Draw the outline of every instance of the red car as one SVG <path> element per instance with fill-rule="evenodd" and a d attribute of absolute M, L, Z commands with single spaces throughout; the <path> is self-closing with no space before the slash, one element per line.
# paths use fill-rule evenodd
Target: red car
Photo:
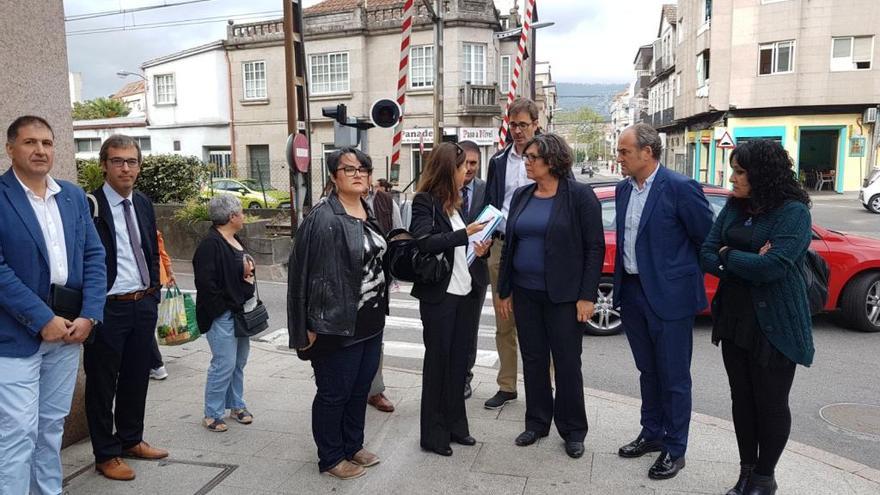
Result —
<path fill-rule="evenodd" d="M 825 311 L 838 311 L 847 327 L 866 332 L 880 332 L 880 240 L 849 235 L 829 230 L 814 224 L 811 248 L 820 254 L 830 266 L 829 296 Z M 595 314 L 588 324 L 587 333 L 594 335 L 610 335 L 618 333 L 621 329 L 619 310 L 613 306 L 613 277 L 616 248 L 616 232 L 615 188 L 613 183 L 604 182 L 591 184 L 602 206 L 602 217 L 605 233 L 606 251 Z M 703 185 L 704 192 L 717 217 L 726 202 L 730 191 L 716 186 Z M 707 298 L 711 301 L 717 289 L 718 278 L 706 274 L 705 279 Z M 709 314 L 708 306 L 702 314 Z"/>

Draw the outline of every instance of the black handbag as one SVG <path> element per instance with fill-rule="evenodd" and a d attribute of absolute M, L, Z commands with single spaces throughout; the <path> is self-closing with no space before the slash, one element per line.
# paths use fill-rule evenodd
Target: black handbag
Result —
<path fill-rule="evenodd" d="M 414 239 L 409 232 L 403 229 L 398 229 L 389 234 L 389 268 L 392 275 L 395 279 L 427 285 L 439 284 L 452 273 L 452 266 L 444 254 L 433 254 L 420 251 L 417 243 L 432 234 L 423 235 L 418 239 Z M 434 204 L 432 200 L 432 233 L 434 226 Z"/>
<path fill-rule="evenodd" d="M 266 308 L 259 296 L 258 284 L 254 270 L 254 280 L 257 303 L 255 307 L 249 311 L 242 311 L 234 313 L 233 317 L 234 323 L 234 333 L 236 337 L 252 337 L 262 332 L 268 328 L 268 320 L 269 316 Z"/>

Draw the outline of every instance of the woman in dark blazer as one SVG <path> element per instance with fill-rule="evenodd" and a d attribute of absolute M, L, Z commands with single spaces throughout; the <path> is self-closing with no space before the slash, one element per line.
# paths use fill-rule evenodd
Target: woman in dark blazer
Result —
<path fill-rule="evenodd" d="M 452 455 L 450 441 L 465 445 L 473 445 L 477 442 L 469 433 L 463 393 L 468 362 L 470 341 L 478 323 L 474 318 L 467 299 L 475 291 L 466 260 L 469 236 L 482 230 L 486 224 L 472 223 L 466 227 L 458 211 L 461 200 L 459 192 L 464 183 L 466 171 L 464 150 L 456 144 L 443 142 L 431 152 L 412 205 L 411 233 L 418 241 L 419 251 L 445 256 L 452 267 L 450 274 L 437 284 L 414 284 L 411 294 L 420 300 L 419 308 L 422 321 L 425 350 L 421 404 L 420 443 L 422 448 L 446 456 Z M 473 244 L 476 256 L 485 256 L 491 242 Z"/>
<path fill-rule="evenodd" d="M 509 318 L 512 312 L 516 320 L 523 365 L 526 396 L 525 430 L 516 439 L 516 445 L 527 446 L 548 435 L 552 420 L 565 443 L 565 452 L 576 459 L 584 454 L 583 442 L 588 428 L 584 402 L 581 354 L 584 325 L 592 316 L 602 269 L 605 247 L 600 204 L 591 187 L 571 179 L 572 151 L 561 136 L 549 133 L 536 136 L 527 144 L 524 155 L 527 174 L 536 183 L 517 189 L 512 200 L 505 234 L 506 242 L 502 254 L 499 284 L 502 318 Z M 555 400 L 550 381 L 550 362 L 551 354 L 555 370 L 556 394 Z"/>
<path fill-rule="evenodd" d="M 712 305 L 714 324 L 711 340 L 717 345 L 721 341 L 722 355 L 731 390 L 733 418 L 739 451 L 741 468 L 740 477 L 727 495 L 759 495 L 776 493 L 774 470 L 787 442 L 791 426 L 791 417 L 788 400 L 797 364 L 810 366 L 814 354 L 810 314 L 804 280 L 800 269 L 812 238 L 809 197 L 796 180 L 788 154 L 782 146 L 770 140 L 759 140 L 739 144 L 731 155 L 733 191 L 728 203 L 720 213 L 701 249 L 700 258 L 702 268 L 721 280 Z"/>

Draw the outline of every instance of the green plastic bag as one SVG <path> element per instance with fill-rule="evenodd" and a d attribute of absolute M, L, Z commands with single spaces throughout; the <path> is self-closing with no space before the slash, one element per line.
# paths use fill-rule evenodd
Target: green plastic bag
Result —
<path fill-rule="evenodd" d="M 174 285 L 166 291 L 165 297 L 160 304 L 158 310 L 157 335 L 159 344 L 168 346 L 184 344 L 196 340 L 200 335 L 196 321 L 195 305 L 190 295 L 181 293 L 178 287 Z"/>

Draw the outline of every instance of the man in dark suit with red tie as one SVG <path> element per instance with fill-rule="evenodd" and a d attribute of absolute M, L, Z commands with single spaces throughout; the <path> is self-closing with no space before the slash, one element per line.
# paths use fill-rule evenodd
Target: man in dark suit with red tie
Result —
<path fill-rule="evenodd" d="M 103 323 L 97 327 L 95 341 L 85 346 L 84 365 L 86 376 L 86 410 L 97 471 L 109 479 L 130 480 L 135 478 L 134 470 L 123 461 L 122 457 L 157 459 L 166 457 L 169 452 L 151 446 L 143 441 L 144 417 L 158 304 L 160 299 L 159 255 L 155 215 L 151 201 L 143 194 L 133 189 L 143 160 L 137 141 L 125 135 L 114 135 L 105 140 L 100 151 L 100 163 L 105 176 L 105 184 L 93 192 L 97 202 L 96 228 L 106 251 L 107 279 L 107 295 Z"/>

